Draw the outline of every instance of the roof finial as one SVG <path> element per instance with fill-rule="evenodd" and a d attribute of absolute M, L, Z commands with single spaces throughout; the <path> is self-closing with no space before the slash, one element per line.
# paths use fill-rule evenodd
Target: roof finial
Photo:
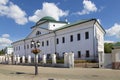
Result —
<path fill-rule="evenodd" d="M 65 18 L 65 22 L 68 22 L 67 18 Z"/>
<path fill-rule="evenodd" d="M 66 23 L 71 24 L 67 21 L 69 20 L 65 17 L 65 22 L 68 22 Z"/>

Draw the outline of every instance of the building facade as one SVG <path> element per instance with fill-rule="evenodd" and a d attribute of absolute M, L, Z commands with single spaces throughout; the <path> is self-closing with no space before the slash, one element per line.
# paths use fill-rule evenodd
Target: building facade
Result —
<path fill-rule="evenodd" d="M 13 52 L 13 47 L 11 46 L 9 46 L 5 48 L 5 54 L 11 55 Z"/>
<path fill-rule="evenodd" d="M 102 27 L 98 22 L 96 19 L 81 20 L 74 23 L 68 24 L 67 22 L 57 21 L 54 18 L 47 16 L 39 20 L 35 25 L 36 26 L 31 27 L 32 29 L 32 31 L 25 39 L 17 41 L 12 43 L 14 49 L 14 53 L 15 55 L 24 56 L 22 55 L 27 56 L 29 55 L 34 56 L 31 52 L 32 48 L 31 47 L 31 41 L 33 40 L 37 42 L 38 40 L 41 44 L 39 47 L 39 48 L 41 51 L 39 55 L 46 54 L 48 59 L 50 56 L 50 55 L 54 53 L 58 55 L 56 56 L 63 57 L 64 52 L 73 52 L 75 56 L 76 59 L 96 60 L 98 60 L 99 53 L 102 54 L 104 54 L 104 37 L 105 31 Z"/>

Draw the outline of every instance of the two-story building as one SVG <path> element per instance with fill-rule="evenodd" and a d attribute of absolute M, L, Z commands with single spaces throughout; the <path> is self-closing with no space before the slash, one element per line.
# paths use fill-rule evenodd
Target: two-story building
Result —
<path fill-rule="evenodd" d="M 22 55 L 26 56 L 29 55 L 34 56 L 31 52 L 31 41 L 33 40 L 37 42 L 38 41 L 39 41 L 41 45 L 40 44 L 39 48 L 41 51 L 39 55 L 46 54 L 48 59 L 51 53 L 52 54 L 54 53 L 58 55 L 56 56 L 63 57 L 64 52 L 73 52 L 75 56 L 76 59 L 94 60 L 98 60 L 98 56 L 102 56 L 104 53 L 104 37 L 105 31 L 96 19 L 92 19 L 82 20 L 72 23 L 68 24 L 68 22 L 60 21 L 56 21 L 54 18 L 47 16 L 42 18 L 32 27 L 31 26 L 32 31 L 31 32 L 25 39 L 17 41 L 12 43 L 14 49 L 14 53 L 15 55 L 24 56 Z M 97 54 L 101 53 L 100 54 L 100 55 Z M 102 59 L 103 58 L 99 59 L 102 60 Z"/>

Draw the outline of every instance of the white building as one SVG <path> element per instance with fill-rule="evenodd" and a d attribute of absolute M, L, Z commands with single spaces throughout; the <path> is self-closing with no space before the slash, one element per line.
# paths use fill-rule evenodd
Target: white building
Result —
<path fill-rule="evenodd" d="M 46 54 L 47 56 L 48 59 L 50 55 L 51 54 L 55 53 L 61 57 L 63 57 L 63 54 L 66 52 L 71 52 L 75 53 L 75 58 L 80 59 L 94 60 L 98 60 L 98 53 L 104 54 L 104 37 L 105 31 L 102 27 L 98 22 L 96 19 L 81 20 L 77 22 L 70 24 L 69 24 L 66 22 L 61 21 L 57 21 L 51 17 L 47 16 L 39 20 L 35 25 L 36 26 L 31 27 L 32 29 L 32 31 L 25 39 L 14 42 L 12 44 L 14 48 L 14 53 L 17 55 L 21 56 L 25 55 L 26 56 L 30 55 L 34 56 L 33 55 L 31 52 L 31 41 L 33 40 L 37 42 L 38 41 L 40 41 L 41 45 L 39 47 L 41 50 L 40 54 Z"/>
<path fill-rule="evenodd" d="M 5 48 L 5 54 L 12 54 L 13 52 L 13 47 L 11 46 L 9 46 Z"/>

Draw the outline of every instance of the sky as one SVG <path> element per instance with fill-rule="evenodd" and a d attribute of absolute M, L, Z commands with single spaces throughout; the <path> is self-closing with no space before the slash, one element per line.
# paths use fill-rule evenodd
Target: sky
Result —
<path fill-rule="evenodd" d="M 36 22 L 40 19 L 45 16 L 50 16 L 54 18 L 59 21 L 65 21 L 66 18 L 68 21 L 68 22 L 72 23 L 79 20 L 84 19 L 96 18 L 105 30 L 106 31 L 105 38 L 105 42 L 116 42 L 120 41 L 120 4 L 119 6 L 120 0 L 80 0 L 0 0 L 0 49 L 4 48 L 5 46 L 9 46 L 12 42 L 23 39 L 31 32 L 31 27 L 35 25 Z"/>

